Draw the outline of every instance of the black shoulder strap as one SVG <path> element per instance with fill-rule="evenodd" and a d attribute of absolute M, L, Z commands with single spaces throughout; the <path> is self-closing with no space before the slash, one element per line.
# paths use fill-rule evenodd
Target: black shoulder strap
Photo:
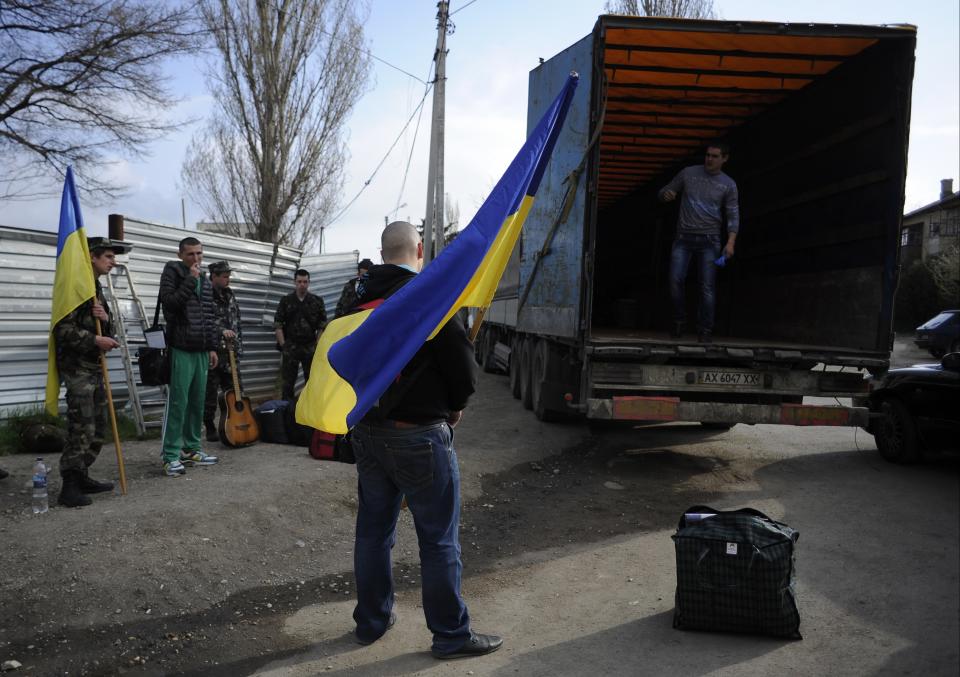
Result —
<path fill-rule="evenodd" d="M 159 290 L 157 300 L 153 325 L 155 327 L 159 325 L 159 317 L 161 306 L 161 296 Z"/>

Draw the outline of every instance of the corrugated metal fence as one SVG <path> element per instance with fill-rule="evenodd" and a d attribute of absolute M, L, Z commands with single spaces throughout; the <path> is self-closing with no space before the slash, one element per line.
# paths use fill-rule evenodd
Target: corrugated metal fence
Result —
<path fill-rule="evenodd" d="M 241 369 L 246 393 L 254 400 L 269 399 L 276 389 L 280 355 L 274 348 L 273 316 L 280 298 L 293 290 L 293 272 L 300 266 L 311 272 L 311 292 L 322 297 L 331 317 L 344 282 L 356 274 L 357 252 L 302 257 L 298 249 L 278 246 L 275 256 L 273 244 L 210 233 L 201 233 L 127 218 L 125 222 L 125 240 L 134 245 L 131 254 L 117 258 L 120 264 L 111 275 L 134 363 L 137 348 L 143 344 L 142 319 L 131 290 L 131 285 L 147 314 L 146 325 L 152 324 L 163 265 L 176 257 L 178 240 L 191 235 L 203 241 L 205 265 L 222 259 L 230 262 L 233 273 L 231 283 L 241 307 L 244 352 Z M 56 234 L 0 226 L 0 421 L 14 411 L 34 409 L 43 403 L 47 364 L 47 345 L 56 254 Z M 118 410 L 129 409 L 130 395 L 124 366 L 119 351 L 112 351 L 108 363 L 114 399 Z M 144 388 L 137 379 L 136 386 L 147 418 L 158 419 L 162 412 L 162 400 L 157 388 Z"/>

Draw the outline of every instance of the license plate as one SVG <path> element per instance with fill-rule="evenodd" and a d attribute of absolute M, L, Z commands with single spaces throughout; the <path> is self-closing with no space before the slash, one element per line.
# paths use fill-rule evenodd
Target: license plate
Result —
<path fill-rule="evenodd" d="M 747 386 L 759 386 L 761 383 L 760 378 L 760 374 L 748 372 L 708 371 L 700 371 L 699 384 L 712 385 Z"/>

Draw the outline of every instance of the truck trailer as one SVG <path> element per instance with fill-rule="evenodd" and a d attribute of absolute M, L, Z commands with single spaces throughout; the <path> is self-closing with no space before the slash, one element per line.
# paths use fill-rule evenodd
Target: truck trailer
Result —
<path fill-rule="evenodd" d="M 580 74 L 580 83 L 540 189 L 476 342 L 477 359 L 486 370 L 507 370 L 512 394 L 543 421 L 579 414 L 595 421 L 694 421 L 724 429 L 734 424 L 867 425 L 868 410 L 840 402 L 867 392 L 868 376 L 886 372 L 893 343 L 892 314 L 898 271 L 916 31 L 913 26 L 833 25 L 601 16 L 590 34 L 535 68 L 529 75 L 528 128 L 532 128 L 572 70 Z M 721 138 L 733 149 L 723 170 L 738 183 L 741 220 L 735 256 L 717 275 L 717 311 L 712 343 L 699 343 L 695 332 L 672 339 L 668 271 L 679 201 L 663 204 L 656 195 L 682 167 L 701 164 L 707 144 Z M 686 284 L 688 316 L 693 316 L 700 296 L 693 265 Z"/>

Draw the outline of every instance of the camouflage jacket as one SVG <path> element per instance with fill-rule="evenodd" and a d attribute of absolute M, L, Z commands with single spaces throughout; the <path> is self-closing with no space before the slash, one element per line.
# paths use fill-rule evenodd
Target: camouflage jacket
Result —
<path fill-rule="evenodd" d="M 357 300 L 357 286 L 360 280 L 358 276 L 347 281 L 343 288 L 335 310 L 335 318 L 339 318 L 352 310 Z"/>
<path fill-rule="evenodd" d="M 225 287 L 221 289 L 213 286 L 213 302 L 215 321 L 218 331 L 219 341 L 218 352 L 226 354 L 227 344 L 223 336 L 223 330 L 228 329 L 234 331 L 237 335 L 235 342 L 235 354 L 239 357 L 242 353 L 242 341 L 241 318 L 238 301 L 232 289 Z"/>
<path fill-rule="evenodd" d="M 79 306 L 58 322 L 54 328 L 53 333 L 58 371 L 62 374 L 75 374 L 81 372 L 99 373 L 100 369 L 100 351 L 95 344 L 96 330 L 96 322 L 92 313 L 93 299 L 90 299 Z M 105 300 L 99 280 L 96 280 L 96 298 L 110 317 L 111 311 Z M 109 320 L 101 323 L 101 335 L 113 337 L 113 323 Z"/>
<path fill-rule="evenodd" d="M 308 292 L 302 302 L 297 297 L 296 292 L 292 292 L 282 298 L 276 312 L 274 325 L 275 329 L 282 329 L 284 333 L 284 338 L 293 345 L 302 346 L 309 346 L 315 344 L 320 334 L 328 323 L 323 299 Z"/>

